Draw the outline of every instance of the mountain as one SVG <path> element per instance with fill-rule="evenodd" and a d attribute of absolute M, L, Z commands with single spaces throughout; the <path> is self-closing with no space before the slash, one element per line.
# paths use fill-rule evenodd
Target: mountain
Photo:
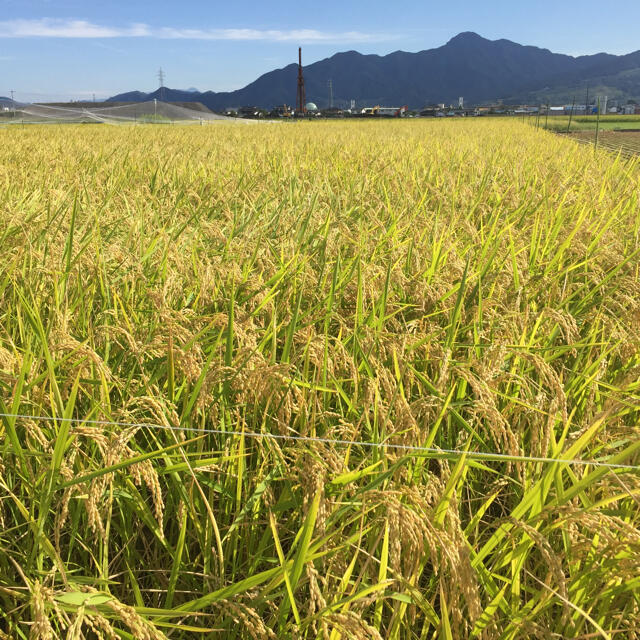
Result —
<path fill-rule="evenodd" d="M 8 109 L 13 109 L 19 107 L 24 103 L 14 102 L 10 97 L 0 96 L 0 111 L 4 111 Z"/>
<path fill-rule="evenodd" d="M 104 102 L 142 102 L 153 98 L 151 95 L 140 91 L 132 91 L 109 98 Z"/>
<path fill-rule="evenodd" d="M 440 47 L 413 53 L 397 51 L 384 56 L 361 54 L 355 51 L 343 52 L 304 67 L 306 98 L 322 107 L 328 106 L 328 79 L 332 81 L 335 105 L 345 106 L 354 98 L 358 105 L 408 105 L 415 108 L 432 103 L 457 103 L 458 97 L 463 96 L 466 104 L 477 104 L 490 101 L 502 100 L 506 103 L 559 101 L 568 102 L 576 95 L 579 101 L 589 84 L 592 97 L 597 93 L 621 100 L 640 99 L 640 51 L 620 56 L 603 53 L 574 57 L 531 46 L 526 46 L 504 39 L 492 41 L 472 32 L 463 32 Z M 147 95 L 136 91 L 115 96 L 110 101 L 137 101 L 156 98 L 171 101 L 198 101 L 217 111 L 233 106 L 254 105 L 270 108 L 279 104 L 295 104 L 297 65 L 291 64 L 283 68 L 266 73 L 242 89 L 231 92 L 193 92 L 161 88 Z"/>

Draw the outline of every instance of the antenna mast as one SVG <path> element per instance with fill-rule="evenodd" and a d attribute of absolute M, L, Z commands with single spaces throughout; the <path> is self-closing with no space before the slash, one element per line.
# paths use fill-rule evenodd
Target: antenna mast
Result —
<path fill-rule="evenodd" d="M 305 115 L 306 113 L 306 102 L 304 81 L 302 64 L 301 59 L 301 47 L 299 47 L 299 61 L 298 68 L 297 91 L 297 99 L 296 110 L 298 114 Z"/>

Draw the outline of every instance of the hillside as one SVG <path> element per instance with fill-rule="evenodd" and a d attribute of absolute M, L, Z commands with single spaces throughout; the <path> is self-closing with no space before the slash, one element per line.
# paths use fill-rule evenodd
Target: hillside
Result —
<path fill-rule="evenodd" d="M 527 101 L 542 102 L 552 96 L 554 100 L 570 101 L 572 97 L 583 92 L 588 84 L 620 100 L 640 99 L 640 50 L 621 57 L 605 53 L 574 57 L 531 46 L 525 46 L 503 39 L 492 41 L 471 32 L 458 34 L 442 47 L 413 53 L 397 51 L 384 56 L 361 54 L 355 51 L 343 52 L 304 67 L 307 98 L 322 107 L 328 104 L 327 80 L 332 78 L 335 105 L 346 106 L 352 98 L 360 105 L 381 104 L 407 104 L 414 108 L 437 102 L 451 103 L 463 96 L 468 105 L 501 99 L 508 103 Z M 214 111 L 246 104 L 254 104 L 269 108 L 277 104 L 295 104 L 297 64 L 266 73 L 242 89 L 231 92 L 196 92 L 162 88 L 164 99 L 172 101 L 200 101 Z M 136 101 L 161 97 L 159 89 L 149 95 L 136 91 L 115 96 L 109 100 L 122 101 Z"/>

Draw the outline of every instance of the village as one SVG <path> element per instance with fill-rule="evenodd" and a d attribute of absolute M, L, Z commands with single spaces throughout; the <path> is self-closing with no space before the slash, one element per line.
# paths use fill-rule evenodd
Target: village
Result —
<path fill-rule="evenodd" d="M 353 118 L 434 117 L 438 118 L 455 117 L 502 116 L 545 116 L 624 115 L 640 115 L 640 104 L 632 102 L 624 104 L 597 98 L 588 104 L 532 105 L 525 104 L 519 105 L 504 104 L 500 101 L 493 103 L 474 106 L 465 106 L 462 96 L 456 104 L 439 103 L 427 105 L 418 110 L 410 109 L 407 105 L 399 106 L 386 106 L 376 105 L 357 108 L 353 100 L 349 107 L 342 108 L 334 106 L 319 108 L 312 102 L 306 103 L 304 112 L 284 104 L 269 110 L 256 106 L 229 107 L 224 112 L 225 116 L 255 119 L 262 118 Z"/>

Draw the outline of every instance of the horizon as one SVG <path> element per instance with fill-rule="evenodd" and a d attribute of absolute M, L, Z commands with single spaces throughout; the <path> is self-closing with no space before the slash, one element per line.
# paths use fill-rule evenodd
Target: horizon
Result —
<path fill-rule="evenodd" d="M 297 47 L 302 45 L 304 66 L 346 51 L 383 56 L 396 51 L 416 52 L 440 47 L 460 33 L 474 32 L 489 40 L 503 39 L 571 56 L 590 55 L 602 52 L 623 56 L 638 49 L 635 26 L 640 19 L 640 5 L 625 10 L 624 15 L 608 12 L 599 17 L 597 31 L 593 26 L 593 17 L 599 10 L 595 0 L 585 0 L 578 16 L 572 7 L 555 8 L 553 23 L 524 7 L 515 7 L 505 1 L 493 2 L 489 7 L 464 0 L 453 7 L 441 6 L 435 10 L 419 5 L 403 7 L 402 11 L 392 11 L 380 0 L 375 0 L 362 7 L 346 6 L 330 0 L 319 17 L 313 7 L 266 7 L 258 4 L 238 9 L 227 6 L 212 8 L 201 0 L 191 3 L 187 12 L 141 0 L 128 3 L 117 0 L 107 7 L 86 5 L 78 0 L 0 0 L 4 18 L 0 21 L 0 69 L 3 80 L 0 94 L 10 96 L 13 89 L 16 101 L 57 101 L 103 99 L 132 90 L 151 92 L 158 87 L 157 71 L 164 69 L 166 86 L 185 90 L 195 86 L 200 91 L 228 92 L 244 87 L 265 73 L 296 62 Z"/>

